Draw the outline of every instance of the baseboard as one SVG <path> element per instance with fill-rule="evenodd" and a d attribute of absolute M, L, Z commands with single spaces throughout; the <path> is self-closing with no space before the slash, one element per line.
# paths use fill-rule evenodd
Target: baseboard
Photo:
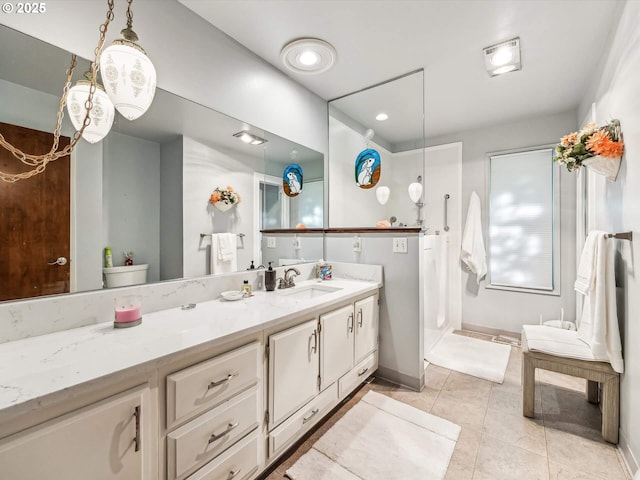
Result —
<path fill-rule="evenodd" d="M 511 337 L 519 339 L 521 338 L 521 332 L 513 332 L 505 330 L 492 328 L 464 323 L 462 323 L 462 330 L 466 330 L 480 333 L 493 336 L 505 335 Z"/>
<path fill-rule="evenodd" d="M 628 441 L 621 430 L 619 433 L 619 439 L 618 448 L 623 458 L 627 468 L 632 477 L 640 468 L 639 465 L 631 450 Z"/>
<path fill-rule="evenodd" d="M 391 383 L 408 388 L 419 392 L 424 388 L 425 382 L 424 371 L 420 377 L 413 377 L 379 365 L 375 375 L 378 377 Z"/>

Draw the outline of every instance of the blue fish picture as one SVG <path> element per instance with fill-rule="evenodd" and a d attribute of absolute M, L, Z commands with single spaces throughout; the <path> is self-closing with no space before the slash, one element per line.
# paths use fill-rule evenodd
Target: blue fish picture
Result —
<path fill-rule="evenodd" d="M 290 197 L 294 197 L 300 194 L 302 190 L 303 186 L 303 170 L 299 165 L 295 164 L 290 164 L 284 169 L 283 176 L 283 188 L 286 195 Z"/>
<path fill-rule="evenodd" d="M 379 153 L 373 149 L 366 149 L 358 154 L 355 164 L 355 177 L 356 185 L 364 189 L 369 189 L 374 187 L 379 181 L 381 172 L 381 162 Z"/>

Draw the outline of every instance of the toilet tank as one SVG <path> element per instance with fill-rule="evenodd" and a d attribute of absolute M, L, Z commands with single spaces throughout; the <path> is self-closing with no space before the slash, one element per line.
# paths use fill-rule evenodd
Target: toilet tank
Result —
<path fill-rule="evenodd" d="M 147 278 L 148 264 L 139 264 L 141 265 L 121 266 L 117 267 L 103 268 L 103 272 L 105 277 L 105 287 L 109 288 L 136 285 L 147 283 Z"/>

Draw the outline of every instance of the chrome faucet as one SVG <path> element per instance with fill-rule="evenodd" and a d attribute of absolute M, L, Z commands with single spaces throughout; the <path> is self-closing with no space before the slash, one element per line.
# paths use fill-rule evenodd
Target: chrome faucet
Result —
<path fill-rule="evenodd" d="M 278 288 L 281 289 L 294 287 L 295 285 L 293 277 L 297 275 L 300 275 L 300 271 L 294 267 L 292 267 L 285 270 L 284 275 L 284 279 L 280 278 L 279 284 Z"/>

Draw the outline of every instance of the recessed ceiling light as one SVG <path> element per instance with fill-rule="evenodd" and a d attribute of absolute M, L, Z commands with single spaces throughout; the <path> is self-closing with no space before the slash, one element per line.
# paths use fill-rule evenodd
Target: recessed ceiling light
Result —
<path fill-rule="evenodd" d="M 311 66 L 316 64 L 320 61 L 320 57 L 316 52 L 309 50 L 304 50 L 300 55 L 298 61 L 302 64 L 306 66 Z"/>
<path fill-rule="evenodd" d="M 520 42 L 519 37 L 490 46 L 483 49 L 484 55 L 485 66 L 490 76 L 496 76 L 505 73 L 521 69 L 521 61 Z"/>
<path fill-rule="evenodd" d="M 335 48 L 331 45 L 323 40 L 310 38 L 303 38 L 291 42 L 284 46 L 280 54 L 281 62 L 290 70 L 296 73 L 309 74 L 315 74 L 323 72 L 332 67 L 338 57 Z"/>
<path fill-rule="evenodd" d="M 387 113 L 381 112 L 383 113 L 379 113 L 375 118 L 379 121 L 384 121 L 388 119 L 389 117 Z"/>
<path fill-rule="evenodd" d="M 267 142 L 267 140 L 254 134 L 244 131 L 240 131 L 232 135 L 238 138 L 243 142 L 247 144 L 255 145 L 259 145 Z"/>
<path fill-rule="evenodd" d="M 500 47 L 492 56 L 490 60 L 493 65 L 497 66 L 501 66 L 506 64 L 510 62 L 513 58 L 513 54 L 508 48 L 504 47 Z"/>

